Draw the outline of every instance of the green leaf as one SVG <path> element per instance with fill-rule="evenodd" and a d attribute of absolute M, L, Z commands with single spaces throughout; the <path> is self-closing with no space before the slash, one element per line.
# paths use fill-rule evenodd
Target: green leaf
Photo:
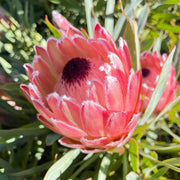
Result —
<path fill-rule="evenodd" d="M 12 180 L 15 179 L 10 177 L 6 174 L 1 174 L 0 172 L 0 179 L 3 180 Z"/>
<path fill-rule="evenodd" d="M 115 25 L 113 35 L 114 40 L 116 41 L 118 39 L 121 32 L 126 21 L 126 19 L 124 15 L 122 14 L 119 18 L 116 24 Z M 124 12 L 128 17 L 133 18 L 134 16 L 134 12 L 137 7 L 141 2 L 143 0 L 133 0 L 128 4 L 127 4 L 124 10 Z"/>
<path fill-rule="evenodd" d="M 152 176 L 152 177 L 156 178 L 160 178 L 159 177 L 164 175 L 168 170 L 170 168 L 164 167 L 161 168 L 157 170 L 159 171 Z"/>
<path fill-rule="evenodd" d="M 174 100 L 179 100 L 179 102 L 173 107 L 169 110 L 168 114 L 168 118 L 170 121 L 176 123 L 179 127 L 180 125 L 180 119 L 179 115 L 180 105 L 180 96 L 178 97 Z M 180 89 L 180 86 L 179 87 Z"/>
<path fill-rule="evenodd" d="M 73 162 L 74 158 L 75 160 L 76 158 L 80 153 L 80 150 L 78 149 L 73 149 L 75 150 L 71 150 L 65 154 L 65 155 L 54 164 L 52 165 L 46 174 L 44 178 L 44 180 L 56 180 Z"/>
<path fill-rule="evenodd" d="M 141 42 L 141 52 L 146 51 L 150 51 L 154 43 L 154 38 L 149 38 L 151 39 L 147 39 Z"/>
<path fill-rule="evenodd" d="M 162 130 L 163 129 L 165 131 L 179 142 L 180 142 L 180 137 L 174 133 L 173 133 L 171 129 L 169 129 L 167 125 L 165 126 L 160 126 Z"/>
<path fill-rule="evenodd" d="M 175 144 L 161 145 L 162 146 L 158 145 L 160 146 L 156 145 L 153 145 L 153 146 L 146 143 L 139 143 L 139 146 L 142 148 L 147 148 L 151 150 L 154 150 L 161 153 L 167 153 L 167 154 L 171 153 L 175 153 L 180 151 L 180 145 Z"/>
<path fill-rule="evenodd" d="M 138 26 L 138 34 L 140 34 L 142 32 L 147 21 L 148 15 L 148 9 L 147 5 L 143 5 L 145 6 L 141 9 L 140 14 L 138 18 L 138 24 L 137 22 Z"/>
<path fill-rule="evenodd" d="M 161 48 L 161 45 L 162 41 L 160 37 L 158 38 L 157 38 L 154 44 L 153 51 L 152 49 L 153 52 L 158 51 L 160 52 Z"/>
<path fill-rule="evenodd" d="M 137 174 L 135 172 L 131 171 L 132 172 L 128 173 L 127 177 L 126 175 L 126 180 L 141 180 Z"/>
<path fill-rule="evenodd" d="M 133 171 L 135 171 L 137 173 L 139 169 L 139 156 L 138 143 L 134 140 L 136 139 L 131 138 L 129 141 L 129 147 L 130 145 L 129 149 L 129 153 L 131 161 Z"/>
<path fill-rule="evenodd" d="M 173 64 L 176 71 L 176 78 L 178 79 L 180 75 L 180 59 L 179 61 L 180 53 L 180 36 L 179 34 L 176 46 L 176 50 L 174 55 Z"/>
<path fill-rule="evenodd" d="M 105 28 L 111 35 L 113 34 L 114 22 L 114 15 L 113 17 L 114 13 L 114 10 L 115 0 L 109 0 L 107 1 L 106 12 L 105 24 Z"/>
<path fill-rule="evenodd" d="M 61 37 L 61 33 L 60 32 L 56 27 L 52 25 L 48 19 L 47 15 L 46 14 L 45 19 L 46 24 L 55 37 L 56 38 L 60 38 Z"/>
<path fill-rule="evenodd" d="M 51 134 L 49 134 L 46 138 L 46 145 L 49 146 L 51 145 L 60 138 L 60 135 L 55 133 Z"/>
<path fill-rule="evenodd" d="M 158 23 L 156 27 L 159 29 L 169 31 L 176 33 L 180 33 L 180 26 L 176 25 L 171 26 L 173 25 L 165 23 Z"/>
<path fill-rule="evenodd" d="M 95 154 L 88 154 L 83 160 L 81 165 L 70 178 L 71 179 L 75 179 L 84 169 L 84 172 L 86 168 L 95 161 L 99 158 L 99 154 L 97 153 Z"/>
<path fill-rule="evenodd" d="M 132 26 L 131 25 L 129 22 L 127 24 L 123 35 L 123 39 L 126 40 L 127 43 L 131 54 L 132 64 L 133 68 L 136 70 L 140 70 L 140 52 L 139 41 L 137 33 L 137 23 L 135 21 L 131 20 Z"/>
<path fill-rule="evenodd" d="M 179 0 L 167 0 L 164 2 L 164 0 L 163 1 L 165 4 L 180 4 Z"/>
<path fill-rule="evenodd" d="M 92 38 L 93 36 L 93 31 L 92 18 L 91 13 L 93 6 L 93 1 L 91 0 L 84 0 L 85 8 L 86 16 L 88 31 L 89 37 Z"/>
<path fill-rule="evenodd" d="M 170 158 L 172 159 L 168 159 L 163 162 L 165 162 L 176 166 L 180 166 L 180 158 Z"/>
<path fill-rule="evenodd" d="M 160 161 L 153 158 L 149 155 L 148 155 L 141 151 L 140 154 L 145 157 L 146 157 L 155 163 L 160 166 L 164 166 L 173 170 L 177 172 L 180 172 L 180 168 L 179 168 L 168 163 L 165 162 L 167 161 Z"/>
<path fill-rule="evenodd" d="M 23 136 L 32 136 L 44 134 L 50 131 L 49 130 L 49 129 L 42 127 L 44 128 L 39 127 L 27 128 L 23 127 L 21 128 L 17 128 L 6 130 L 0 130 L 0 139 L 2 138 L 6 140 L 7 140 L 13 137 L 18 137 L 22 135 Z"/>
<path fill-rule="evenodd" d="M 127 150 L 125 150 L 125 152 L 123 154 L 123 164 L 122 162 L 123 166 L 122 172 L 123 174 L 123 178 L 124 180 L 128 172 L 128 168 L 129 162 L 128 161 Z"/>
<path fill-rule="evenodd" d="M 143 125 L 151 115 L 153 112 L 161 97 L 163 93 L 166 83 L 168 75 L 168 73 L 170 69 L 173 57 L 175 50 L 175 48 L 173 48 L 168 57 L 163 67 L 157 84 L 152 95 L 149 103 L 142 118 L 140 122 L 140 125 Z"/>
<path fill-rule="evenodd" d="M 112 153 L 108 153 L 102 160 L 98 176 L 98 180 L 106 180 L 108 175 L 109 170 L 111 162 Z"/>
<path fill-rule="evenodd" d="M 51 164 L 52 166 L 53 161 L 51 161 L 46 163 L 45 163 L 41 165 L 30 168 L 29 169 L 14 173 L 9 173 L 10 176 L 24 176 L 31 175 L 35 173 L 40 172 L 49 168 L 50 166 Z"/>
<path fill-rule="evenodd" d="M 5 161 L 4 159 L 0 158 L 0 167 L 2 167 L 6 169 L 7 170 L 12 171 L 13 169 L 9 163 L 10 162 Z"/>

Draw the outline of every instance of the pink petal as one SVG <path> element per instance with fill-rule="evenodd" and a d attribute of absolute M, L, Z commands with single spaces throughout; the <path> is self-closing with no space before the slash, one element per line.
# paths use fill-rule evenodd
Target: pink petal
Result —
<path fill-rule="evenodd" d="M 48 121 L 50 121 L 50 119 L 54 117 L 54 114 L 43 104 L 44 103 L 39 100 L 32 98 L 31 99 L 34 106 L 41 115 Z"/>
<path fill-rule="evenodd" d="M 117 47 L 112 37 L 105 28 L 101 27 L 100 24 L 96 24 L 95 28 L 94 29 L 94 38 L 96 39 L 101 38 L 107 40 L 105 41 L 109 41 L 108 42 L 111 46 L 113 48 L 113 52 L 117 52 L 115 53 L 119 52 L 117 51 Z"/>
<path fill-rule="evenodd" d="M 131 56 L 129 50 L 129 49 L 126 42 L 121 38 L 119 40 L 119 53 L 120 53 L 119 55 L 122 62 L 126 71 L 126 73 L 129 73 L 132 67 L 131 60 Z"/>
<path fill-rule="evenodd" d="M 108 53 L 108 49 L 107 49 L 105 44 L 104 46 L 104 41 L 101 39 L 93 40 L 95 39 L 89 39 L 89 41 L 92 47 L 93 46 L 97 51 L 98 49 L 98 53 L 101 57 L 104 62 L 109 62 L 108 58 L 107 60 Z"/>
<path fill-rule="evenodd" d="M 47 42 L 47 49 L 48 55 L 51 61 L 52 61 L 53 67 L 56 71 L 58 73 L 62 71 L 62 65 L 63 67 L 62 63 L 64 60 L 64 58 L 61 53 L 57 47 L 57 40 L 52 38 L 49 38 Z"/>
<path fill-rule="evenodd" d="M 121 147 L 131 138 L 132 134 L 134 131 L 136 127 L 138 119 L 139 119 L 140 115 L 140 113 L 136 114 L 135 113 L 131 120 L 128 124 L 126 130 L 127 131 L 126 135 L 122 136 L 119 140 L 110 142 L 109 144 L 105 145 L 105 148 L 109 149 L 110 148 L 114 148 L 114 147 L 116 148 Z"/>
<path fill-rule="evenodd" d="M 32 80 L 31 81 L 33 86 L 29 86 L 30 88 L 29 87 L 30 91 L 30 94 L 36 99 L 43 99 L 44 102 L 46 95 L 47 97 L 48 91 L 50 94 L 50 90 L 48 90 L 48 86 L 47 88 L 46 86 L 44 90 L 42 86 L 41 88 L 41 85 L 42 81 L 40 84 L 39 73 L 38 71 L 34 71 L 33 74 Z M 45 79 L 44 80 L 45 82 Z"/>
<path fill-rule="evenodd" d="M 91 148 L 93 149 L 83 146 L 85 145 L 80 144 L 77 142 L 65 137 L 61 138 L 58 142 L 63 145 L 67 147 L 74 148 L 80 148 L 83 153 L 94 153 L 105 150 L 103 149 L 95 149 Z"/>
<path fill-rule="evenodd" d="M 85 149 L 86 148 L 82 149 L 81 148 L 81 152 L 88 154 L 89 153 L 95 153 L 103 151 L 107 150 L 102 148 L 103 149 L 87 149 L 89 148 Z M 91 180 L 91 179 L 90 178 L 90 180 Z"/>
<path fill-rule="evenodd" d="M 39 92 L 45 96 L 53 91 L 55 84 L 56 80 L 55 82 L 56 79 L 52 76 L 51 77 L 50 73 L 48 77 L 48 71 L 46 75 L 46 73 L 39 73 L 38 71 L 34 71 L 33 74 L 32 83 L 36 85 L 39 90 Z"/>
<path fill-rule="evenodd" d="M 120 112 L 116 113 L 112 113 L 108 120 L 106 125 L 105 128 L 106 133 L 108 137 L 113 137 L 111 138 L 117 137 L 117 138 L 123 135 L 125 131 L 127 125 L 129 121 L 129 120 L 126 113 L 124 112 Z"/>
<path fill-rule="evenodd" d="M 42 97 L 42 96 L 41 92 L 40 92 L 35 84 L 31 84 L 30 82 L 29 86 L 29 90 L 30 98 L 33 99 L 31 98 L 37 99 L 41 99 Z"/>
<path fill-rule="evenodd" d="M 26 96 L 29 100 L 30 102 L 31 100 L 29 90 L 29 86 L 25 85 L 26 84 L 21 84 L 20 87 L 23 91 Z"/>
<path fill-rule="evenodd" d="M 41 58 L 45 60 L 45 61 L 50 63 L 47 52 L 45 49 L 37 45 L 34 47 L 36 54 L 37 55 L 41 57 Z"/>
<path fill-rule="evenodd" d="M 66 35 L 69 37 L 71 37 L 76 34 L 77 35 L 84 37 L 84 35 L 80 32 L 82 31 L 80 31 L 76 28 L 73 26 L 69 26 L 68 30 Z"/>
<path fill-rule="evenodd" d="M 95 139 L 87 139 L 86 137 L 82 137 L 80 141 L 81 143 L 87 147 L 93 148 L 91 147 L 95 148 L 100 147 L 104 148 L 102 147 L 111 141 L 112 140 L 106 137 L 102 137 Z"/>
<path fill-rule="evenodd" d="M 108 113 L 107 113 L 105 108 L 104 108 L 98 104 L 92 101 L 85 101 L 82 106 L 81 111 L 82 123 L 84 127 L 85 132 L 86 132 L 91 136 L 95 137 L 99 137 L 104 136 L 104 124 L 108 116 Z"/>
<path fill-rule="evenodd" d="M 124 94 L 121 86 L 120 85 L 120 84 L 116 77 L 110 76 L 106 76 L 105 85 L 105 96 L 106 106 L 109 110 L 114 111 L 122 111 L 124 107 Z"/>
<path fill-rule="evenodd" d="M 39 56 L 35 55 L 34 57 L 33 64 L 34 70 L 39 72 L 39 73 L 41 77 L 46 79 L 47 83 L 46 84 L 48 87 L 48 80 L 52 82 L 55 82 L 57 77 L 57 74 L 54 72 L 52 71 L 54 70 L 52 66 L 50 66 Z M 50 87 L 51 82 L 49 85 Z M 47 73 L 44 73 L 45 72 Z"/>
<path fill-rule="evenodd" d="M 97 80 L 94 79 L 90 81 L 88 85 L 89 85 L 88 92 L 88 99 L 91 100 L 92 100 L 97 103 L 100 104 L 105 107 L 105 101 L 104 88 L 103 84 Z"/>
<path fill-rule="evenodd" d="M 73 140 L 66 137 L 64 137 L 60 139 L 59 138 L 58 142 L 63 145 L 67 147 L 74 148 L 84 148 L 86 147 L 79 142 L 75 141 L 73 141 Z"/>
<path fill-rule="evenodd" d="M 69 98 L 65 97 L 63 97 L 59 104 L 59 109 L 62 113 L 66 119 L 67 122 L 82 129 L 82 124 L 80 116 L 80 107 L 76 104 Z"/>
<path fill-rule="evenodd" d="M 67 123 L 67 124 L 72 125 L 77 127 L 82 128 L 82 124 L 80 118 L 80 107 L 72 101 L 72 99 L 65 96 L 61 97 L 56 93 L 55 92 L 51 94 L 50 94 L 47 99 L 48 103 L 49 106 L 54 113 L 56 117 L 56 119 L 60 119 Z"/>
<path fill-rule="evenodd" d="M 115 53 L 111 53 L 111 51 L 108 56 L 108 57 L 110 60 L 111 66 L 115 69 L 117 69 L 123 72 L 124 73 L 125 73 L 124 68 L 124 66 L 122 62 L 119 58 Z"/>
<path fill-rule="evenodd" d="M 60 39 L 57 42 L 57 46 L 60 51 L 63 55 L 63 56 L 67 58 L 62 62 L 63 67 L 67 62 L 67 61 L 71 60 L 73 58 L 78 57 L 82 57 L 83 53 L 84 52 L 79 51 L 76 46 L 75 46 L 71 40 L 72 39 L 66 38 L 68 37 L 64 37 Z"/>
<path fill-rule="evenodd" d="M 57 114 L 59 111 L 58 105 L 59 103 L 60 97 L 56 92 L 52 92 L 54 93 L 49 94 L 47 98 L 48 105 L 53 113 Z"/>
<path fill-rule="evenodd" d="M 51 123 L 52 122 L 48 120 L 43 117 L 42 115 L 38 114 L 37 117 L 39 121 L 40 119 L 41 123 L 42 123 L 47 127 L 52 130 L 56 132 L 55 128 L 56 129 L 56 127 L 53 127 L 55 126 Z"/>
<path fill-rule="evenodd" d="M 137 123 L 141 114 L 142 113 L 137 113 L 136 115 L 135 113 L 129 122 L 127 126 L 124 130 L 127 131 L 125 133 L 133 132 L 137 125 Z"/>
<path fill-rule="evenodd" d="M 85 132 L 78 128 L 74 126 L 72 126 L 68 124 L 65 122 L 58 120 L 52 118 L 51 120 L 52 122 L 55 126 L 60 132 L 59 134 L 60 134 L 74 140 L 78 141 L 83 137 L 88 135 Z"/>
<path fill-rule="evenodd" d="M 32 80 L 32 76 L 34 69 L 35 68 L 31 67 L 33 66 L 28 63 L 27 63 L 23 65 L 25 66 L 24 67 L 26 71 L 26 73 L 30 81 Z"/>
<path fill-rule="evenodd" d="M 59 28 L 63 35 L 65 35 L 69 27 L 70 25 L 71 27 L 71 23 L 63 16 L 56 11 L 52 11 L 53 22 L 57 28 Z"/>
<path fill-rule="evenodd" d="M 90 58 L 97 57 L 95 58 L 99 57 L 98 52 L 88 41 L 87 39 L 86 39 L 81 36 L 75 36 L 74 35 L 73 40 L 77 48 L 78 47 L 84 54 L 85 52 L 86 57 Z"/>
<path fill-rule="evenodd" d="M 141 72 L 139 71 L 135 73 L 133 72 L 135 71 L 131 70 L 131 73 L 129 77 L 129 81 L 128 86 L 126 98 L 126 110 L 128 111 L 132 111 L 132 113 L 135 109 L 140 95 L 141 81 Z"/>

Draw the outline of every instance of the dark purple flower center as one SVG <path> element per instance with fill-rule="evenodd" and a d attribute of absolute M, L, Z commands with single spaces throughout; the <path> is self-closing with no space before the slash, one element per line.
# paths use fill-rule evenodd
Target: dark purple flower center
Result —
<path fill-rule="evenodd" d="M 146 68 L 144 68 L 143 67 L 142 72 L 143 77 L 147 77 L 150 73 L 150 70 Z"/>
<path fill-rule="evenodd" d="M 68 61 L 63 70 L 62 75 L 62 80 L 66 83 L 70 85 L 74 84 L 75 83 L 81 84 L 79 83 L 84 80 L 85 80 L 89 73 L 90 69 L 90 63 L 87 59 L 83 58 L 76 57 L 78 58 L 74 58 L 69 61 Z"/>

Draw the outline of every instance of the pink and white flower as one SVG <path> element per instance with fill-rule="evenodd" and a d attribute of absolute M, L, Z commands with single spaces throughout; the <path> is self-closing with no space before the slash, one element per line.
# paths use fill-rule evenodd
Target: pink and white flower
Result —
<path fill-rule="evenodd" d="M 150 100 L 152 94 L 156 86 L 159 79 L 160 74 L 163 66 L 167 58 L 167 55 L 165 54 L 161 55 L 158 51 L 156 51 L 153 53 L 146 51 L 147 52 L 143 52 L 141 57 L 142 77 L 143 75 L 142 82 L 142 87 L 141 91 L 142 95 L 144 95 L 143 105 L 143 109 L 145 110 Z M 177 86 L 178 84 L 175 75 L 175 70 L 172 64 L 171 66 L 164 91 L 154 111 L 154 113 L 158 113 L 164 109 L 165 107 L 166 106 L 176 98 Z"/>
<path fill-rule="evenodd" d="M 112 150 L 122 152 L 123 146 L 131 136 L 137 124 L 138 119 L 140 115 L 141 101 L 139 98 L 141 86 L 141 71 L 134 72 L 131 65 L 131 60 L 129 50 L 126 43 L 123 39 L 119 38 L 119 49 L 116 45 L 110 34 L 104 28 L 97 24 L 94 29 L 94 39 L 86 39 L 82 33 L 74 27 L 61 15 L 54 11 L 53 14 L 53 20 L 62 35 L 60 39 L 49 38 L 47 42 L 47 51 L 39 46 L 35 46 L 36 54 L 33 61 L 33 65 L 25 64 L 25 68 L 30 81 L 29 86 L 22 84 L 21 87 L 28 98 L 33 104 L 39 113 L 38 118 L 43 124 L 55 132 L 63 136 L 59 141 L 63 145 L 74 148 L 80 148 L 84 153 Z"/>

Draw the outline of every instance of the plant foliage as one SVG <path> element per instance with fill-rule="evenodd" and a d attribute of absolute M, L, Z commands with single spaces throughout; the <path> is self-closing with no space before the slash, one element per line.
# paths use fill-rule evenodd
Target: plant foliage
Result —
<path fill-rule="evenodd" d="M 159 115 L 155 116 L 151 115 L 164 89 L 164 85 L 166 81 L 169 68 L 172 61 L 176 69 L 176 77 L 180 79 L 180 25 L 180 7 L 177 0 L 149 0 L 145 1 L 141 0 L 135 0 L 122 1 L 124 9 L 122 14 L 122 9 L 118 1 L 112 0 L 65 0 L 17 0 L 11 1 L 1 0 L 0 5 L 7 14 L 10 23 L 2 19 L 0 25 L 0 75 L 3 74 L 7 79 L 6 83 L 0 80 L 0 90 L 6 98 L 0 98 L 0 179 L 7 180 L 33 179 L 38 180 L 42 179 L 49 180 L 86 179 L 90 178 L 100 180 L 111 180 L 116 179 L 139 180 L 144 179 L 149 180 L 180 179 L 180 88 L 175 100 L 164 109 Z M 159 82 L 153 94 L 149 105 L 146 111 L 142 116 L 132 138 L 125 146 L 125 151 L 123 154 L 107 152 L 102 152 L 94 154 L 83 154 L 77 149 L 72 150 L 59 145 L 57 141 L 61 136 L 54 133 L 42 125 L 36 118 L 36 111 L 23 94 L 19 87 L 20 83 L 26 82 L 27 78 L 23 65 L 25 63 L 32 63 L 34 52 L 33 45 L 40 45 L 46 48 L 46 39 L 53 35 L 46 25 L 46 22 L 50 28 L 51 12 L 54 9 L 61 13 L 76 27 L 87 29 L 90 37 L 92 37 L 94 24 L 98 22 L 102 24 L 112 35 L 116 42 L 121 35 L 125 38 L 130 48 L 134 67 L 140 69 L 139 57 L 141 52 L 147 50 L 158 50 L 170 54 L 165 64 L 161 73 Z M 50 20 L 44 20 L 47 14 Z M 176 44 L 176 50 L 172 49 Z"/>

